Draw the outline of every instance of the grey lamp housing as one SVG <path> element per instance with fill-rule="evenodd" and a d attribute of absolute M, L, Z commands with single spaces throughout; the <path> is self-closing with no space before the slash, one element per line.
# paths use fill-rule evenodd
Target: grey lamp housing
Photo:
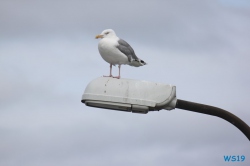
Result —
<path fill-rule="evenodd" d="M 188 101 L 182 100 L 176 98 L 176 87 L 171 85 L 156 83 L 145 81 L 134 80 L 128 79 L 119 79 L 107 77 L 100 77 L 90 82 L 87 86 L 81 100 L 87 106 L 109 109 L 131 112 L 136 113 L 141 113 L 145 114 L 149 111 L 161 110 L 162 109 L 171 110 L 177 108 L 194 112 L 206 114 L 219 117 L 229 122 L 239 129 L 250 141 L 250 127 L 243 121 L 239 118 L 233 114 L 225 110 L 212 106 L 196 103 Z"/>
<path fill-rule="evenodd" d="M 146 114 L 149 111 L 153 111 L 163 109 L 169 110 L 174 109 L 177 101 L 176 96 L 176 87 L 171 85 L 164 84 L 145 81 L 136 80 L 128 79 L 119 79 L 108 77 L 99 77 L 99 78 L 92 80 L 87 86 L 82 97 L 82 103 L 88 106 L 109 109 L 131 112 L 136 113 L 142 113 Z"/>

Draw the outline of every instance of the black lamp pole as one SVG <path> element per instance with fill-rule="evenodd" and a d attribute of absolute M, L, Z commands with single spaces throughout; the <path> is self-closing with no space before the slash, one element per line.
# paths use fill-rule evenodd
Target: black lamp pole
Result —
<path fill-rule="evenodd" d="M 182 109 L 195 112 L 211 115 L 219 117 L 229 122 L 235 126 L 241 131 L 242 131 L 249 140 L 250 142 L 250 127 L 243 121 L 239 118 L 233 114 L 225 110 L 215 107 L 207 105 L 191 102 L 178 99 L 177 98 L 176 108 Z"/>

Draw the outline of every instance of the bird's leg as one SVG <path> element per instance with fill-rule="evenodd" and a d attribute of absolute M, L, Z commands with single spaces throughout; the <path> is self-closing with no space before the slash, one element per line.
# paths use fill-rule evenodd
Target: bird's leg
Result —
<path fill-rule="evenodd" d="M 113 77 L 114 78 L 120 79 L 120 71 L 121 65 L 118 66 L 119 70 L 119 76 Z"/>
<path fill-rule="evenodd" d="M 112 74 L 112 64 L 110 64 L 110 75 L 108 76 L 102 76 L 105 77 L 113 77 Z"/>
<path fill-rule="evenodd" d="M 117 66 L 119 67 L 119 77 L 118 75 L 119 78 L 117 79 L 120 79 L 120 73 L 121 65 Z"/>

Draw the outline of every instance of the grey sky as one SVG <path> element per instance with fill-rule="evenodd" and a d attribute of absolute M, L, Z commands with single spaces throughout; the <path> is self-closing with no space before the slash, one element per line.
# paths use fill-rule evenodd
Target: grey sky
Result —
<path fill-rule="evenodd" d="M 30 166 L 103 165 L 112 166 L 143 165 L 147 166 L 152 165 L 164 166 L 169 165 L 229 165 L 223 160 L 223 155 L 246 155 L 246 161 L 232 164 L 248 166 L 250 162 L 250 148 L 249 141 L 239 130 L 229 123 L 219 118 L 177 109 L 169 111 L 150 112 L 146 115 L 135 114 L 87 107 L 80 102 L 82 94 L 87 84 L 93 79 L 109 73 L 109 65 L 101 57 L 98 52 L 97 45 L 98 41 L 93 38 L 104 29 L 111 28 L 115 30 L 117 35 L 127 41 L 134 49 L 138 56 L 149 64 L 139 68 L 127 66 L 121 66 L 121 77 L 127 78 L 174 84 L 177 88 L 177 98 L 219 107 L 231 112 L 250 125 L 250 115 L 248 104 L 250 97 L 250 78 L 249 74 L 250 50 L 250 3 L 246 0 L 230 0 L 150 1 L 62 1 L 0 0 L 0 138 L 0 165 L 9 166 Z M 118 69 L 114 67 L 113 72 L 118 74 Z"/>

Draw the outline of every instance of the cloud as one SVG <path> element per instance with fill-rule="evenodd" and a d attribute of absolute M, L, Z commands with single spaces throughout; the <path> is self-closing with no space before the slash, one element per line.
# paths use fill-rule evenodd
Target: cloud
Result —
<path fill-rule="evenodd" d="M 248 6 L 241 7 L 232 3 L 228 6 L 224 1 L 150 1 L 146 2 L 136 1 L 115 2 L 111 1 L 43 1 L 37 2 L 36 1 L 0 1 L 0 8 L 1 36 L 0 43 L 0 141 L 0 165 L 129 165 L 185 165 L 189 164 L 204 165 L 229 165 L 223 160 L 223 155 L 248 155 L 250 150 L 245 147 L 249 142 L 243 134 L 235 127 L 229 123 L 219 118 L 177 109 L 170 111 L 150 112 L 146 115 L 99 109 L 87 107 L 80 102 L 82 93 L 88 82 L 97 77 L 107 74 L 109 70 L 109 65 L 101 59 L 97 49 L 97 41 L 93 37 L 106 28 L 113 28 L 119 36 L 130 43 L 139 57 L 149 64 L 138 69 L 128 66 L 122 66 L 121 73 L 122 78 L 127 78 L 172 84 L 177 86 L 177 98 L 220 107 L 233 113 L 249 124 L 250 116 L 245 105 L 248 101 L 250 92 L 249 85 L 249 42 L 250 37 L 248 32 L 250 28 Z M 117 73 L 119 69 L 115 68 L 113 72 Z M 248 162 L 242 162 L 243 166 Z"/>

